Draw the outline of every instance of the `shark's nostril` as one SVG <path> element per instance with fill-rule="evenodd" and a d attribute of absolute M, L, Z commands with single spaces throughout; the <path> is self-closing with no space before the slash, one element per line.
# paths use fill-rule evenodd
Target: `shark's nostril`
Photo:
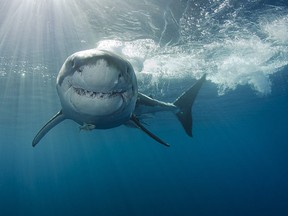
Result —
<path fill-rule="evenodd" d="M 72 68 L 75 68 L 75 62 L 74 57 L 71 61 Z"/>

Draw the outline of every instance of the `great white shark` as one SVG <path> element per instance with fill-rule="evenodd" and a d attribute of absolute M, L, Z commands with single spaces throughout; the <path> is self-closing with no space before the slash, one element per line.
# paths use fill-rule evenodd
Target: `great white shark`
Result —
<path fill-rule="evenodd" d="M 35 147 L 40 140 L 54 127 L 65 119 L 70 119 L 79 124 L 81 130 L 106 129 L 113 128 L 122 125 L 133 126 L 141 130 L 158 142 L 168 147 L 170 145 L 164 141 L 150 131 L 142 124 L 141 119 L 144 114 L 164 111 L 170 111 L 176 114 L 188 136 L 192 137 L 192 106 L 197 95 L 205 79 L 205 74 L 189 89 L 179 96 L 173 103 L 169 103 L 154 99 L 138 91 L 137 81 L 135 73 L 131 64 L 126 59 L 108 51 L 95 49 L 91 49 L 74 53 L 66 59 L 59 72 L 56 82 L 56 88 L 61 103 L 62 109 L 43 126 L 32 141 L 32 146 Z"/>

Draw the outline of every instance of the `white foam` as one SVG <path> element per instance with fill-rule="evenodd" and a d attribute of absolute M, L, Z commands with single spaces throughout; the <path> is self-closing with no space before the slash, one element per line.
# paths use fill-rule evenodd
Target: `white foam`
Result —
<path fill-rule="evenodd" d="M 266 22 L 264 20 L 261 24 L 261 27 L 266 34 L 268 34 L 268 38 L 273 41 L 277 43 L 282 43 L 287 44 L 288 42 L 288 16 L 281 16 L 283 17 L 278 17 L 274 20 L 271 22 Z"/>
<path fill-rule="evenodd" d="M 198 78 L 205 73 L 208 74 L 207 79 L 218 86 L 220 96 L 229 90 L 234 90 L 240 85 L 248 85 L 257 92 L 264 95 L 271 93 L 271 83 L 268 75 L 275 73 L 282 67 L 288 63 L 287 59 L 278 58 L 282 48 L 278 46 L 273 46 L 273 43 L 262 40 L 256 35 L 246 39 L 242 38 L 228 39 L 222 42 L 215 42 L 205 45 L 200 48 L 192 45 L 188 48 L 182 49 L 178 47 L 159 47 L 156 43 L 149 39 L 145 40 L 137 40 L 130 42 L 125 42 L 109 40 L 100 42 L 97 48 L 105 48 L 124 56 L 129 59 L 134 67 L 139 79 L 144 79 L 146 75 L 150 77 L 151 86 L 159 84 L 163 79 L 167 80 L 191 78 Z"/>
<path fill-rule="evenodd" d="M 270 59 L 272 59 L 277 52 L 270 44 L 266 43 L 255 36 L 248 39 L 242 39 L 228 40 L 222 43 L 213 44 L 206 46 L 207 51 L 216 54 L 211 58 L 212 62 L 209 67 L 214 69 L 213 76 L 210 76 L 210 80 L 219 86 L 219 94 L 223 94 L 230 89 L 235 89 L 239 85 L 249 85 L 258 92 L 264 94 L 269 94 L 271 91 L 271 84 L 268 75 L 274 73 L 279 68 L 271 62 L 269 63 Z"/>

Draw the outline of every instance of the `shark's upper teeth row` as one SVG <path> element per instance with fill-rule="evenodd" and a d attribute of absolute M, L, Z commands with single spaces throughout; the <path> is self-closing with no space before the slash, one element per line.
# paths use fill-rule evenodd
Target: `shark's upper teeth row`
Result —
<path fill-rule="evenodd" d="M 122 90 L 120 90 L 104 93 L 100 92 L 96 92 L 82 89 L 83 88 L 74 88 L 76 93 L 79 95 L 84 96 L 95 98 L 95 97 L 100 98 L 107 98 L 117 94 L 122 93 Z"/>

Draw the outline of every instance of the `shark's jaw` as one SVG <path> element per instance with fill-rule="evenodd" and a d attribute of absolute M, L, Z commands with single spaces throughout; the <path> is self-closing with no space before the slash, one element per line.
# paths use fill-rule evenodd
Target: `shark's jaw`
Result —
<path fill-rule="evenodd" d="M 126 89 L 125 90 L 121 89 L 111 89 L 110 91 L 88 90 L 87 89 L 73 86 L 71 86 L 66 93 L 67 102 L 71 109 L 78 113 L 81 113 L 85 115 L 93 116 L 98 117 L 103 116 L 116 115 L 122 111 L 124 111 L 127 106 L 133 101 L 134 94 L 132 88 Z"/>
<path fill-rule="evenodd" d="M 77 94 L 81 97 L 84 96 L 93 99 L 108 99 L 113 97 L 122 96 L 123 93 L 125 93 L 125 91 L 119 90 L 117 90 L 105 93 L 106 92 L 102 92 L 92 91 L 86 90 L 82 88 L 73 87 L 74 90 L 76 94 Z"/>
<path fill-rule="evenodd" d="M 123 124 L 123 121 L 128 121 L 134 110 L 137 98 L 137 84 L 135 75 L 133 69 L 129 63 L 120 57 L 104 52 L 95 51 L 91 50 L 91 52 L 77 53 L 68 58 L 62 68 L 63 73 L 60 72 L 57 79 L 57 89 L 63 109 L 63 112 L 67 117 L 72 119 L 80 124 L 87 123 L 96 125 L 96 128 L 108 128 Z"/>

